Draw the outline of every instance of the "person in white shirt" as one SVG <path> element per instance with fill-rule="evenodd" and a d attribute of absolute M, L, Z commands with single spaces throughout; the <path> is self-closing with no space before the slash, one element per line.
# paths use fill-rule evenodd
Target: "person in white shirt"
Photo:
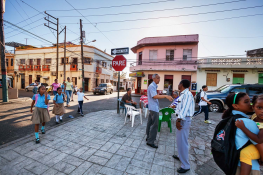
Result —
<path fill-rule="evenodd" d="M 83 96 L 86 100 L 90 100 L 87 98 L 86 98 L 84 93 L 83 92 L 83 88 L 80 88 L 78 93 L 77 91 L 76 94 L 77 96 L 78 94 L 78 101 L 79 105 L 78 108 L 78 112 L 82 115 L 80 116 L 84 116 L 82 108 L 83 104 Z"/>
<path fill-rule="evenodd" d="M 199 104 L 199 108 L 200 106 L 199 110 L 194 113 L 193 117 L 197 116 L 198 115 L 203 112 L 205 113 L 205 121 L 203 122 L 210 124 L 208 123 L 212 123 L 207 119 L 209 119 L 208 114 L 209 113 L 208 108 L 208 104 L 211 105 L 211 101 L 210 103 L 207 99 L 207 95 L 206 92 L 208 91 L 208 87 L 205 85 L 203 85 L 202 88 L 203 90 L 200 95 L 201 98 Z"/>

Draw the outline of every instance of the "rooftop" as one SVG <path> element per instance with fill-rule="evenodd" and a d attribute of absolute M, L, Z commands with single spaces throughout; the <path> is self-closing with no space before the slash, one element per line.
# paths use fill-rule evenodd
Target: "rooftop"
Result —
<path fill-rule="evenodd" d="M 178 44 L 182 45 L 189 44 L 197 44 L 199 41 L 199 36 L 198 34 L 195 34 L 191 35 L 181 35 L 171 36 L 153 37 L 147 37 L 142 39 L 137 42 L 137 45 L 130 49 L 135 53 L 137 53 L 137 50 L 143 47 L 148 46 L 153 46 L 170 45 L 178 45 Z"/>

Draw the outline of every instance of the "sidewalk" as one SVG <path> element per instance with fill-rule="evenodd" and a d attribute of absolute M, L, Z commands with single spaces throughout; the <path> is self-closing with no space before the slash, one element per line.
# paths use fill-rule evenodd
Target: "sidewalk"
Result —
<path fill-rule="evenodd" d="M 145 140 L 145 131 L 147 120 L 143 118 L 143 125 L 141 125 L 138 118 L 135 119 L 135 125 L 132 129 L 130 121 L 124 126 L 124 114 L 120 115 L 116 114 L 116 110 L 107 110 L 87 114 L 83 117 L 46 131 L 45 135 L 40 134 L 41 144 L 35 144 L 33 133 L 25 137 L 0 147 L 0 170 L 1 174 L 64 174 L 136 174 L 177 174 L 176 169 L 180 166 L 178 161 L 174 160 L 171 156 L 177 152 L 175 137 L 175 122 L 173 119 L 173 132 L 170 133 L 166 123 L 163 123 L 161 131 L 158 135 L 156 141 L 159 146 L 158 150 L 147 146 Z M 190 149 L 191 171 L 185 174 L 214 175 L 223 173 L 217 169 L 212 157 L 210 147 L 210 141 L 214 131 L 215 123 L 209 125 L 202 122 L 204 117 L 200 115 L 200 117 L 196 118 L 192 123 L 189 141 L 190 143 Z M 216 115 L 211 116 L 212 121 L 219 121 L 221 114 L 211 113 Z"/>

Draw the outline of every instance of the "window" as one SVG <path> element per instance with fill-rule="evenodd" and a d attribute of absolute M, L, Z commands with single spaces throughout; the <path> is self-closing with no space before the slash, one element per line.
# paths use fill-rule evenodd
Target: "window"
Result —
<path fill-rule="evenodd" d="M 41 59 L 37 59 L 37 65 L 40 65 L 41 63 Z"/>
<path fill-rule="evenodd" d="M 73 58 L 72 64 L 73 63 L 74 64 L 78 64 L 78 58 Z"/>
<path fill-rule="evenodd" d="M 46 64 L 51 64 L 51 58 L 46 58 Z"/>
<path fill-rule="evenodd" d="M 117 84 L 114 80 L 113 85 L 114 86 L 118 85 Z"/>
<path fill-rule="evenodd" d="M 21 59 L 20 62 L 20 64 L 25 64 L 25 59 Z"/>
<path fill-rule="evenodd" d="M 106 62 L 102 62 L 102 65 L 105 69 L 107 67 L 107 63 Z"/>
<path fill-rule="evenodd" d="M 243 92 L 246 93 L 246 88 L 242 87 L 237 87 L 233 89 L 230 91 L 235 93 L 239 92 Z"/>
<path fill-rule="evenodd" d="M 262 94 L 263 92 L 261 87 L 249 87 L 249 95 L 252 96 Z"/>
<path fill-rule="evenodd" d="M 104 83 L 104 79 L 101 79 L 101 83 Z"/>
<path fill-rule="evenodd" d="M 84 63 L 89 64 L 91 64 L 91 58 L 84 58 Z"/>
<path fill-rule="evenodd" d="M 120 87 L 121 87 L 123 83 L 121 81 L 120 83 Z"/>
<path fill-rule="evenodd" d="M 142 65 L 142 52 L 139 52 L 139 60 L 138 65 Z"/>
<path fill-rule="evenodd" d="M 64 58 L 61 58 L 61 63 L 64 64 Z M 68 59 L 70 58 L 66 58 L 66 64 L 68 64 Z"/>
<path fill-rule="evenodd" d="M 207 73 L 206 81 L 206 85 L 209 86 L 217 86 L 217 73 Z"/>
<path fill-rule="evenodd" d="M 149 60 L 151 60 L 152 61 L 157 60 L 157 50 L 150 50 L 149 53 Z"/>
<path fill-rule="evenodd" d="M 244 84 L 244 74 L 233 74 L 233 84 Z"/>
<path fill-rule="evenodd" d="M 8 63 L 9 59 L 6 59 L 6 65 L 8 68 Z"/>
<path fill-rule="evenodd" d="M 109 81 L 110 80 L 106 79 L 106 83 L 109 83 Z"/>
<path fill-rule="evenodd" d="M 11 66 L 13 66 L 13 58 L 11 58 Z"/>
<path fill-rule="evenodd" d="M 174 59 L 174 50 L 166 50 L 166 61 L 173 61 Z"/>
<path fill-rule="evenodd" d="M 29 65 L 33 65 L 33 59 L 29 59 Z"/>
<path fill-rule="evenodd" d="M 191 60 L 192 58 L 192 49 L 183 49 L 183 60 Z"/>
<path fill-rule="evenodd" d="M 112 69 L 112 64 L 110 64 L 110 69 Z"/>

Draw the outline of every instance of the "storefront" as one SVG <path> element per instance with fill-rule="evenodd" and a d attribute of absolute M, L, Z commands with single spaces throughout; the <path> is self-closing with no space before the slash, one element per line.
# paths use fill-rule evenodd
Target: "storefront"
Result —
<path fill-rule="evenodd" d="M 142 85 L 142 77 L 146 77 L 145 76 L 144 72 L 134 72 L 136 73 L 131 73 L 130 72 L 129 77 L 136 77 L 136 80 L 135 93 L 141 93 Z"/>

